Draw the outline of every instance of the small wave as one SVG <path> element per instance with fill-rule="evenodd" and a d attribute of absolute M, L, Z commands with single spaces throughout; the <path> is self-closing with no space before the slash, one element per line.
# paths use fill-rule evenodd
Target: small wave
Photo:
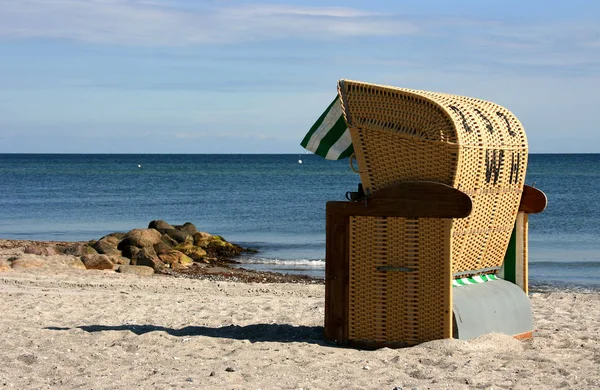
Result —
<path fill-rule="evenodd" d="M 584 293 L 600 293 L 600 284 L 583 284 L 571 282 L 557 281 L 547 282 L 549 281 L 539 281 L 533 280 L 530 282 L 529 291 L 531 293 L 538 293 L 561 292 Z"/>
<path fill-rule="evenodd" d="M 249 241 L 236 241 L 237 244 L 243 247 L 246 247 L 258 249 L 262 251 L 271 250 L 295 250 L 300 249 L 304 250 L 317 248 L 320 249 L 325 247 L 325 242 L 317 241 L 319 242 L 300 242 L 296 243 L 292 242 L 271 242 Z"/>
<path fill-rule="evenodd" d="M 583 261 L 572 261 L 566 260 L 564 261 L 531 261 L 528 265 L 532 268 L 557 268 L 566 269 L 573 268 L 596 269 L 600 268 L 600 261 L 595 260 Z"/>
<path fill-rule="evenodd" d="M 242 264 L 258 264 L 274 266 L 300 267 L 304 268 L 308 267 L 313 268 L 325 268 L 325 261 L 322 259 L 299 259 L 293 260 L 277 259 L 255 258 L 247 258 L 245 259 L 240 259 Z"/>

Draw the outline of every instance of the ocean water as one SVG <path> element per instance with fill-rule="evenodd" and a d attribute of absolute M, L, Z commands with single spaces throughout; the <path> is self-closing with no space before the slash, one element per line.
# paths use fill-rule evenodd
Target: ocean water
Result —
<path fill-rule="evenodd" d="M 146 227 L 151 220 L 162 219 L 174 225 L 192 221 L 199 230 L 220 235 L 243 246 L 258 249 L 259 253 L 242 257 L 243 267 L 324 277 L 325 237 L 325 203 L 330 200 L 343 200 L 346 191 L 355 190 L 360 179 L 349 167 L 347 160 L 332 162 L 311 154 L 292 155 L 129 155 L 0 154 L 0 237 L 10 239 L 51 240 L 75 241 L 97 239 L 108 233 Z M 543 190 L 550 200 L 545 213 L 530 216 L 530 279 L 533 286 L 600 289 L 600 209 L 597 199 L 600 192 L 600 155 L 536 154 L 530 156 L 526 182 Z"/>

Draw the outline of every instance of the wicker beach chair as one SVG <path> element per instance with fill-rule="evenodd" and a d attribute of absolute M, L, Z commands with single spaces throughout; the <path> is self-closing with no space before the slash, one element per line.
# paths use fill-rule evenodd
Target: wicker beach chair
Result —
<path fill-rule="evenodd" d="M 531 311 L 526 293 L 527 285 L 526 212 L 538 212 L 545 208 L 545 195 L 524 184 L 528 156 L 526 136 L 522 125 L 510 111 L 496 104 L 473 98 L 341 80 L 337 86 L 344 118 L 350 133 L 365 197 L 357 202 L 327 202 L 326 298 L 325 337 L 338 343 L 371 347 L 412 345 L 440 338 L 470 338 L 482 333 L 498 331 L 526 338 L 532 331 Z M 508 255 L 510 266 L 508 270 L 514 280 L 507 282 L 497 277 Z M 518 214 L 522 220 L 515 230 Z M 529 195 L 522 198 L 525 187 Z"/>

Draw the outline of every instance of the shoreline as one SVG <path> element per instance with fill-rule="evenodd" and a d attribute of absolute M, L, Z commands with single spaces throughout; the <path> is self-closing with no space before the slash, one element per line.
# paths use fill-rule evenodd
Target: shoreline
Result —
<path fill-rule="evenodd" d="M 206 264 L 195 262 L 191 268 L 179 270 L 169 270 L 161 275 L 178 278 L 200 279 L 262 283 L 290 283 L 313 284 L 325 284 L 324 278 L 312 277 L 308 275 L 296 274 L 287 274 L 274 271 L 262 271 L 244 268 L 243 263 L 238 262 L 235 258 L 229 261 L 220 261 L 216 264 Z M 600 294 L 600 285 L 585 285 L 573 283 L 564 283 L 542 282 L 535 280 L 530 280 L 529 291 L 533 293 L 566 292 Z M 77 244 L 84 244 L 88 241 L 62 241 L 40 240 L 6 239 L 0 238 L 0 261 L 2 261 L 2 254 L 8 250 L 21 250 L 29 245 L 68 247 Z"/>
<path fill-rule="evenodd" d="M 203 279 L 222 281 L 227 281 L 253 283 L 290 283 L 313 284 L 324 284 L 324 280 L 303 275 L 284 274 L 275 272 L 259 271 L 231 266 L 233 264 L 241 264 L 234 261 L 220 261 L 214 264 L 207 264 L 195 262 L 190 268 L 175 270 L 167 270 L 159 275 L 162 275 L 178 278 Z M 23 251 L 26 246 L 31 245 L 35 245 L 41 247 L 67 247 L 76 244 L 84 244 L 88 241 L 47 241 L 4 239 L 0 239 L 0 261 Z M 38 255 L 37 258 L 43 260 L 52 260 L 51 256 Z M 6 254 L 11 251 L 15 253 Z M 56 256 L 66 256 L 60 254 Z"/>

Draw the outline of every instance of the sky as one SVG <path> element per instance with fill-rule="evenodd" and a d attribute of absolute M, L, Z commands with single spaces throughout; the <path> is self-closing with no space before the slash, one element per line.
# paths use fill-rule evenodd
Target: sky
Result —
<path fill-rule="evenodd" d="M 596 0 L 503 0 L 341 1 L 131 0 L 0 0 L 0 153 L 305 153 L 299 144 L 307 131 L 335 96 L 337 81 L 343 78 L 394 86 L 471 96 L 498 103 L 514 112 L 525 126 L 531 153 L 600 153 L 600 127 L 597 117 L 600 111 L 600 2 Z"/>

